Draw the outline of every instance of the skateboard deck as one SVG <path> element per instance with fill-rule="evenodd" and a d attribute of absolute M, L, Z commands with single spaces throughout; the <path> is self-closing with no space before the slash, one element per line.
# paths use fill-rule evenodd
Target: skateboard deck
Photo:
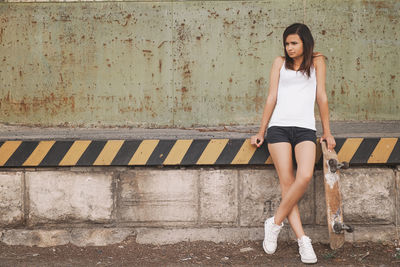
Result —
<path fill-rule="evenodd" d="M 337 155 L 334 150 L 328 151 L 326 142 L 321 143 L 323 158 L 323 164 L 324 180 L 326 203 L 327 216 L 327 220 L 329 235 L 330 247 L 335 250 L 343 246 L 345 241 L 344 230 L 350 232 L 353 230 L 352 227 L 345 225 L 343 219 L 343 211 L 341 195 L 340 190 L 340 175 L 339 168 L 348 168 L 348 163 L 339 163 Z"/>

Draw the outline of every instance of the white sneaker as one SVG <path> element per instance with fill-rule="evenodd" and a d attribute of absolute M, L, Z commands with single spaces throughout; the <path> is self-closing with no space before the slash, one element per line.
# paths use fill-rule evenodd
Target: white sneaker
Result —
<path fill-rule="evenodd" d="M 274 217 L 270 217 L 272 218 L 267 219 L 264 224 L 265 235 L 263 243 L 263 247 L 264 251 L 268 254 L 273 254 L 276 250 L 277 246 L 277 242 L 278 236 L 282 227 L 283 227 L 283 223 L 280 225 L 276 225 L 274 222 Z"/>
<path fill-rule="evenodd" d="M 312 246 L 310 238 L 306 236 L 302 236 L 298 241 L 299 248 L 299 252 L 301 256 L 301 261 L 304 263 L 315 263 L 317 262 L 317 258 Z"/>

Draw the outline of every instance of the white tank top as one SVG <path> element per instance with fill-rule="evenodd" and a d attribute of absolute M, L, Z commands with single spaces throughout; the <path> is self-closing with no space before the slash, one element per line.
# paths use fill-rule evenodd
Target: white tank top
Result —
<path fill-rule="evenodd" d="M 315 124 L 314 109 L 316 94 L 316 76 L 314 67 L 311 67 L 311 74 L 310 78 L 305 74 L 300 71 L 296 71 L 285 68 L 285 62 L 280 71 L 277 100 L 277 102 L 272 115 L 268 127 L 275 126 L 296 126 L 316 130 Z"/>

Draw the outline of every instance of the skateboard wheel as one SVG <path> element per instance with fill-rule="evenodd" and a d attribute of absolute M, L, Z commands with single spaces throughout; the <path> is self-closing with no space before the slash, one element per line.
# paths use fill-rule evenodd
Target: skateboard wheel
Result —
<path fill-rule="evenodd" d="M 355 230 L 354 229 L 353 227 L 349 225 L 345 225 L 345 228 L 344 228 L 347 232 L 351 233 Z"/>
<path fill-rule="evenodd" d="M 333 226 L 333 229 L 334 233 L 339 234 L 342 232 L 343 228 L 341 223 L 339 222 L 335 222 Z"/>
<path fill-rule="evenodd" d="M 343 224 L 339 222 L 335 222 L 333 226 L 333 231 L 337 234 L 339 234 L 343 232 L 343 230 L 345 230 L 350 233 L 354 231 L 354 229 L 351 225 Z"/>
<path fill-rule="evenodd" d="M 328 162 L 329 168 L 332 173 L 336 172 L 338 168 L 338 162 L 334 159 L 329 159 Z"/>
<path fill-rule="evenodd" d="M 342 168 L 344 169 L 348 169 L 349 167 L 349 163 L 347 162 L 342 162 Z"/>

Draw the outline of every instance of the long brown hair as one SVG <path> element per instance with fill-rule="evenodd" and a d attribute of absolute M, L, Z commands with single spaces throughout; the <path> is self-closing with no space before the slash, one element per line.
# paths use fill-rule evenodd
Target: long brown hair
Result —
<path fill-rule="evenodd" d="M 285 43 L 288 35 L 295 34 L 299 36 L 303 43 L 303 60 L 298 70 L 305 74 L 309 77 L 311 76 L 311 68 L 313 64 L 313 58 L 314 40 L 311 33 L 310 29 L 304 24 L 298 23 L 294 23 L 286 28 L 283 34 L 283 41 L 285 57 L 285 68 L 294 70 L 294 61 L 288 54 L 285 47 Z"/>

